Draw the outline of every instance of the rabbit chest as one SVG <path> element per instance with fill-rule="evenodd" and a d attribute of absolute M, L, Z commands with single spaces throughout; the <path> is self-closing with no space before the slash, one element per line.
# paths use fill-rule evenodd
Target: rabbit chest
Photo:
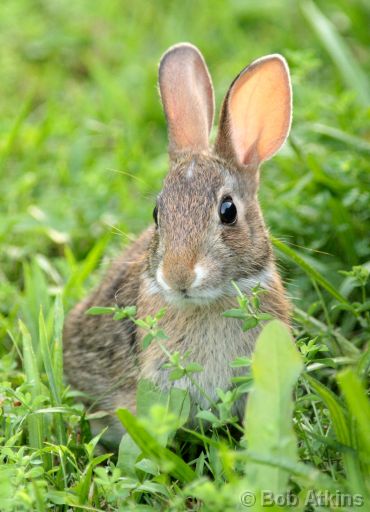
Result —
<path fill-rule="evenodd" d="M 163 368 L 163 364 L 169 360 L 156 340 L 141 353 L 141 377 L 149 379 L 163 389 L 173 386 L 189 389 L 193 400 L 204 408 L 210 406 L 206 396 L 217 401 L 217 388 L 226 389 L 231 386 L 231 378 L 243 372 L 243 370 L 231 368 L 230 363 L 239 356 L 249 356 L 252 352 L 259 332 L 259 328 L 243 333 L 239 320 L 223 317 L 222 314 L 230 305 L 219 304 L 205 307 L 169 308 L 161 324 L 169 339 L 163 342 L 170 353 L 177 351 L 183 355 L 188 352 L 188 357 L 185 362 L 197 362 L 203 367 L 203 371 L 191 374 L 191 381 L 187 376 L 174 382 L 169 380 L 170 370 Z"/>

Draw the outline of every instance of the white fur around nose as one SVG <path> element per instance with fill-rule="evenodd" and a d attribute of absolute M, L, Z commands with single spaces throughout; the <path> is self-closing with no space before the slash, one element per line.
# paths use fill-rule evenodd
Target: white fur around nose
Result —
<path fill-rule="evenodd" d="M 158 283 L 164 290 L 168 291 L 171 289 L 170 287 L 165 280 L 163 274 L 162 266 L 160 265 L 157 270 L 156 274 L 156 278 Z"/>
<path fill-rule="evenodd" d="M 194 268 L 195 276 L 195 278 L 192 284 L 191 283 L 191 288 L 195 288 L 201 286 L 201 285 L 208 274 L 208 270 L 199 264 L 196 264 Z"/>

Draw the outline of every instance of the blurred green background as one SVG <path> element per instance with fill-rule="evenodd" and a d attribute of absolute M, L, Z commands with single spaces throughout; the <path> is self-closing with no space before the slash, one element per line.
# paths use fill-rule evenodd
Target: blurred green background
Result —
<path fill-rule="evenodd" d="M 214 82 L 218 109 L 231 80 L 245 65 L 264 54 L 279 52 L 287 58 L 291 69 L 294 91 L 294 121 L 290 139 L 279 155 L 262 167 L 261 199 L 266 219 L 272 233 L 294 247 L 306 260 L 336 285 L 343 281 L 336 271 L 370 261 L 369 234 L 370 230 L 369 211 L 370 187 L 368 158 L 370 145 L 368 90 L 370 4 L 365 0 L 287 1 L 269 0 L 159 1 L 77 0 L 70 2 L 58 0 L 2 0 L 0 10 L 0 191 L 0 298 L 1 330 L 8 328 L 17 315 L 20 291 L 23 287 L 22 264 L 35 260 L 48 280 L 51 292 L 61 288 L 93 248 L 110 255 L 152 221 L 153 202 L 167 168 L 166 127 L 156 88 L 157 66 L 161 54 L 171 45 L 180 41 L 190 41 L 201 49 L 208 63 Z M 282 260 L 283 272 L 291 293 L 301 307 L 312 302 L 312 285 L 300 268 Z M 80 280 L 80 295 L 90 273 L 87 269 Z"/>
<path fill-rule="evenodd" d="M 1 0 L 0 9 L 0 457 L 0 511 L 64 509 L 119 510 L 186 510 L 236 510 L 241 485 L 248 489 L 242 467 L 255 459 L 235 457 L 245 452 L 245 440 L 231 439 L 228 424 L 220 431 L 218 417 L 210 446 L 191 436 L 171 444 L 184 468 L 194 467 L 198 476 L 192 491 L 167 476 L 168 463 L 159 474 L 158 458 L 140 455 L 126 443 L 116 466 L 95 455 L 86 419 L 89 412 L 75 404 L 79 394 L 63 385 L 60 342 L 63 318 L 60 295 L 67 310 L 86 294 L 114 255 L 152 221 L 153 206 L 168 166 L 166 126 L 156 87 L 158 61 L 163 52 L 174 43 L 187 40 L 198 46 L 207 60 L 214 81 L 218 111 L 224 94 L 237 73 L 254 59 L 277 51 L 285 56 L 291 69 L 294 93 L 294 118 L 291 136 L 279 155 L 263 165 L 260 196 L 266 220 L 275 241 L 279 265 L 293 303 L 293 333 L 306 365 L 304 376 L 295 390 L 294 423 L 301 466 L 288 465 L 292 486 L 302 494 L 332 483 L 334 489 L 364 493 L 369 457 L 365 392 L 361 389 L 369 365 L 370 177 L 370 124 L 369 51 L 370 1 L 364 0 L 155 1 L 99 0 Z M 270 470 L 285 468 L 276 463 L 276 439 L 280 450 L 296 440 L 281 427 L 289 421 L 284 407 L 274 413 L 264 401 L 259 407 L 268 410 L 271 453 L 260 478 L 272 485 Z M 292 362 L 280 355 L 275 361 L 276 396 L 285 388 Z M 167 416 L 157 410 L 150 422 L 150 433 L 165 432 Z M 223 422 L 231 408 L 228 392 L 217 407 Z M 257 413 L 254 430 L 265 423 L 266 414 Z M 259 363 L 266 377 L 272 366 Z M 278 365 L 285 378 L 276 374 Z M 146 404 L 154 400 L 148 392 Z"/>

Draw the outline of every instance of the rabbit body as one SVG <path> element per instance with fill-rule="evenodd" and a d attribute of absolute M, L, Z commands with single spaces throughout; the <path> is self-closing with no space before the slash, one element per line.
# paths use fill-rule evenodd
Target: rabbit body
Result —
<path fill-rule="evenodd" d="M 266 290 L 261 299 L 261 310 L 289 323 L 289 306 L 278 274 L 257 197 L 260 163 L 277 151 L 287 136 L 290 124 L 290 84 L 287 69 L 281 57 L 275 56 L 258 61 L 243 71 L 231 85 L 222 109 L 217 140 L 214 148 L 209 148 L 208 137 L 213 118 L 213 92 L 207 68 L 199 51 L 191 45 L 183 44 L 170 49 L 162 59 L 159 72 L 160 90 L 169 128 L 170 169 L 158 198 L 155 213 L 156 225 L 149 228 L 114 262 L 98 289 L 74 308 L 67 319 L 64 332 L 65 356 L 65 371 L 72 386 L 85 392 L 96 405 L 110 414 L 110 437 L 113 442 L 119 440 L 122 430 L 114 419 L 114 411 L 120 406 L 134 411 L 136 389 L 139 378 L 148 378 L 164 390 L 172 385 L 189 389 L 193 403 L 206 407 L 217 397 L 216 388 L 227 388 L 238 371 L 230 367 L 230 362 L 239 356 L 251 356 L 260 326 L 243 333 L 240 320 L 221 316 L 224 311 L 237 305 L 232 280 L 247 294 L 259 283 Z M 169 381 L 169 370 L 162 367 L 167 357 L 155 341 L 144 351 L 141 341 L 144 333 L 128 319 L 117 321 L 110 316 L 90 316 L 85 313 L 91 306 L 111 306 L 116 304 L 121 307 L 136 305 L 138 317 L 154 316 L 163 306 L 167 311 L 159 323 L 169 338 L 163 342 L 170 352 L 188 353 L 188 360 L 202 365 L 204 371 L 192 374 L 193 383 L 185 376 L 174 383 Z M 272 101 L 274 127 L 268 134 L 263 127 L 268 120 L 259 121 L 259 116 L 266 116 L 266 101 Z M 264 94 L 255 92 L 255 78 L 258 82 L 267 83 Z M 245 130 L 244 107 L 251 113 L 251 121 Z M 244 404 L 239 402 L 236 412 L 242 417 Z"/>

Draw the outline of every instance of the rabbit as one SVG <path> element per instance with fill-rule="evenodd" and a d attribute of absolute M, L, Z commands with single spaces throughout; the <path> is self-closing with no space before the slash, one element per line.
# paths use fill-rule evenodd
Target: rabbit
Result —
<path fill-rule="evenodd" d="M 241 320 L 226 318 L 221 314 L 236 304 L 233 280 L 246 295 L 259 283 L 266 291 L 262 296 L 261 309 L 289 325 L 290 306 L 276 268 L 271 246 L 258 201 L 259 165 L 274 155 L 284 143 L 290 131 L 292 112 L 292 92 L 288 66 L 283 57 L 277 54 L 262 57 L 243 69 L 231 84 L 222 105 L 215 145 L 211 147 L 209 141 L 214 115 L 214 92 L 209 72 L 202 54 L 196 47 L 188 43 L 181 43 L 168 49 L 162 57 L 159 66 L 159 89 L 168 127 L 170 167 L 153 212 L 154 222 L 112 265 L 99 287 L 73 309 L 67 318 L 64 329 L 64 350 L 65 372 L 69 383 L 89 396 L 96 409 L 107 411 L 109 417 L 101 421 L 109 427 L 106 437 L 107 443 L 118 444 L 124 430 L 115 417 L 115 409 L 123 407 L 136 413 L 135 396 L 138 380 L 148 378 L 164 390 L 173 385 L 189 390 L 193 405 L 190 422 L 196 412 L 196 404 L 207 409 L 217 397 L 216 388 L 227 388 L 236 371 L 228 364 L 237 357 L 251 355 L 262 325 L 245 332 L 241 331 Z M 138 318 L 156 314 L 164 306 L 167 311 L 159 323 L 169 338 L 165 343 L 169 351 L 189 352 L 189 360 L 203 365 L 203 371 L 192 375 L 195 385 L 185 377 L 173 383 L 169 381 L 168 369 L 162 367 L 167 358 L 155 341 L 144 351 L 141 341 L 144 333 L 128 319 L 118 321 L 109 316 L 90 316 L 85 313 L 92 306 L 136 306 Z M 243 418 L 244 404 L 242 398 L 237 406 L 238 415 Z M 205 390 L 207 399 L 198 389 Z M 93 429 L 103 426 L 99 423 Z"/>

